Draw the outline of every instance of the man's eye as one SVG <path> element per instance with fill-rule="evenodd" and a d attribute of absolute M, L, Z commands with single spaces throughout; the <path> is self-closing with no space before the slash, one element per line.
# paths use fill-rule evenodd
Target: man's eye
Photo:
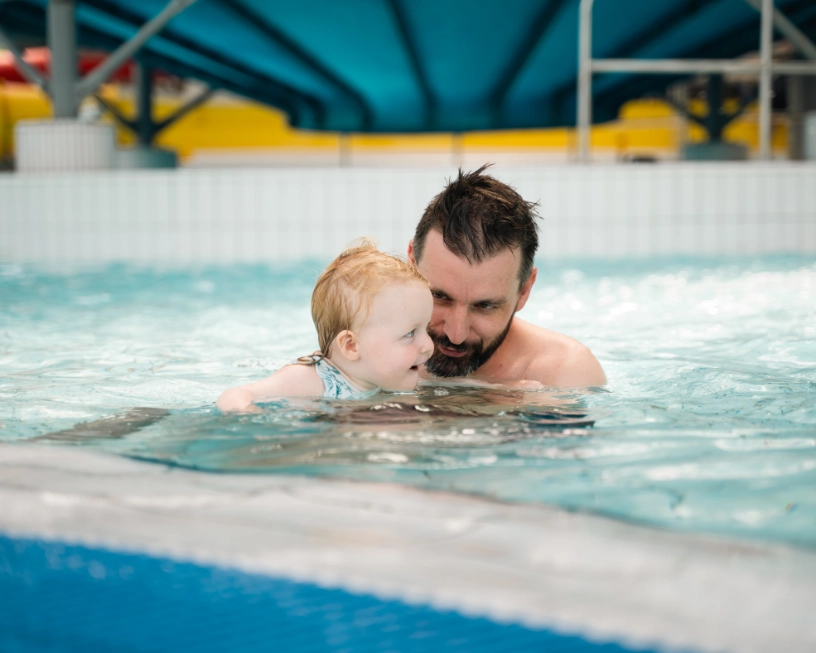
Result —
<path fill-rule="evenodd" d="M 480 310 L 491 310 L 496 308 L 496 305 L 491 303 L 480 303 L 476 305 L 476 308 Z"/>
<path fill-rule="evenodd" d="M 447 299 L 447 298 L 444 294 L 437 292 L 432 292 L 432 297 L 436 300 L 443 301 Z"/>

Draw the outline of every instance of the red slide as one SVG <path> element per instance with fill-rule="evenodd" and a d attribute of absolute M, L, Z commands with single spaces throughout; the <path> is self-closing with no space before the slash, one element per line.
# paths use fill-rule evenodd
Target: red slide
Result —
<path fill-rule="evenodd" d="M 0 51 L 0 80 L 15 82 L 27 82 L 18 69 L 15 59 L 10 51 Z M 50 69 L 50 52 L 48 48 L 26 48 L 22 58 L 35 69 L 44 74 L 48 73 Z M 79 56 L 78 69 L 79 75 L 84 75 L 97 66 L 105 59 L 106 54 L 101 52 L 83 53 Z M 130 82 L 133 72 L 133 62 L 127 62 L 114 73 L 109 79 L 111 81 Z"/>

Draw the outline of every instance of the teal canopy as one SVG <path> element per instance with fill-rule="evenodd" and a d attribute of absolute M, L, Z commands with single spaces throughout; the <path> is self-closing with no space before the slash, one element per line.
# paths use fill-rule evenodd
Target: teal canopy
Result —
<path fill-rule="evenodd" d="M 140 55 L 144 63 L 183 77 L 192 77 L 284 110 L 294 126 L 311 129 L 371 132 L 457 131 L 575 125 L 578 24 L 578 0 L 198 0 L 148 42 Z M 730 58 L 759 49 L 759 13 L 742 0 L 596 0 L 594 15 L 594 57 L 666 58 Z M 164 8 L 167 0 L 79 0 L 77 4 L 78 41 L 86 47 L 113 49 Z M 599 76 L 593 86 L 594 120 L 613 119 L 623 101 L 661 91 L 680 76 L 617 74 Z M 0 4 L 0 25 L 8 32 L 31 36 L 44 35 L 46 0 L 13 0 Z M 806 35 L 816 37 L 816 2 L 812 0 L 776 0 L 776 4 Z"/>

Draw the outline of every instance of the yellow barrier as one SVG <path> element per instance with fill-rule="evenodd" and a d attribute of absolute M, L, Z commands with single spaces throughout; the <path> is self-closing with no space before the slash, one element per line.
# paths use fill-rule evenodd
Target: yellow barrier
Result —
<path fill-rule="evenodd" d="M 197 150 L 284 150 L 288 152 L 336 152 L 341 146 L 357 152 L 372 151 L 396 153 L 400 151 L 450 152 L 454 149 L 505 152 L 564 152 L 574 150 L 575 136 L 572 129 L 544 129 L 471 132 L 460 135 L 442 134 L 350 134 L 342 144 L 338 133 L 302 131 L 290 128 L 281 112 L 254 102 L 225 95 L 218 95 L 159 134 L 156 145 L 176 151 L 183 161 Z M 592 147 L 610 152 L 621 158 L 638 154 L 671 158 L 676 157 L 683 135 L 688 142 L 702 141 L 706 135 L 696 124 L 686 127 L 669 105 L 659 100 L 635 100 L 623 105 L 618 121 L 593 127 Z M 13 155 L 13 124 L 21 119 L 44 118 L 51 115 L 50 103 L 43 92 L 31 85 L 0 81 L 0 158 L 10 162 Z M 725 130 L 725 139 L 745 144 L 755 151 L 758 145 L 756 109 L 752 108 Z M 102 95 L 125 115 L 132 115 L 133 101 L 121 86 L 113 84 L 103 88 Z M 776 118 L 773 131 L 773 148 L 779 153 L 784 153 L 787 141 L 787 126 L 784 119 Z M 155 119 L 170 115 L 181 103 L 180 99 L 159 96 L 155 103 Z M 133 134 L 117 124 L 117 136 L 121 145 L 133 143 Z M 692 104 L 692 110 L 702 113 L 706 110 L 703 103 Z M 115 122 L 107 112 L 104 119 Z"/>
<path fill-rule="evenodd" d="M 14 124 L 18 121 L 24 119 L 38 119 L 50 117 L 52 113 L 50 102 L 45 94 L 38 86 L 0 80 L 0 161 L 7 162 L 12 161 L 14 148 L 13 135 Z"/>

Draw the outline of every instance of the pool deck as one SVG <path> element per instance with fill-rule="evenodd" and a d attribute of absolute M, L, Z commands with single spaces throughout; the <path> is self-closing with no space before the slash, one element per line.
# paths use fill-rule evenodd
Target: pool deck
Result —
<path fill-rule="evenodd" d="M 395 485 L 333 481 L 281 475 L 243 475 L 200 473 L 64 447 L 2 444 L 0 448 L 0 533 L 145 554 L 275 576 L 507 622 L 581 635 L 590 639 L 664 650 L 805 652 L 816 650 L 816 553 L 780 545 L 672 533 L 544 507 L 511 505 L 458 495 L 426 492 Z"/>

